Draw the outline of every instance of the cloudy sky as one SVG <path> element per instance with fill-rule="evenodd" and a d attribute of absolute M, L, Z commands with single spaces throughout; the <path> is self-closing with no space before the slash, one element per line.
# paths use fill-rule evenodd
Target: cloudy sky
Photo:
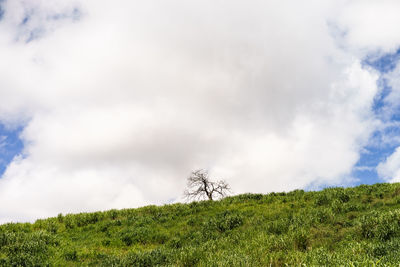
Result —
<path fill-rule="evenodd" d="M 400 2 L 396 0 L 269 0 L 265 1 L 209 0 L 157 0 L 139 1 L 117 0 L 0 0 L 0 222 L 25 221 L 65 213 L 132 207 L 181 201 L 188 174 L 195 169 L 207 169 L 212 177 L 225 179 L 231 186 L 234 193 L 284 191 L 300 188 L 308 190 L 328 187 L 400 181 L 400 67 L 397 63 L 400 59 Z"/>

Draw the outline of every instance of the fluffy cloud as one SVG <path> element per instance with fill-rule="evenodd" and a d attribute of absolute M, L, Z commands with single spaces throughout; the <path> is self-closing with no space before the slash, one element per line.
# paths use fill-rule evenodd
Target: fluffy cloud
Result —
<path fill-rule="evenodd" d="M 398 147 L 394 152 L 394 153 L 389 156 L 385 161 L 380 163 L 377 168 L 378 174 L 386 180 L 390 182 L 400 182 L 400 148 Z"/>
<path fill-rule="evenodd" d="M 387 121 L 384 125 L 387 127 L 383 129 L 385 139 L 383 141 L 388 145 L 397 146 L 393 153 L 389 156 L 382 162 L 378 165 L 377 169 L 378 175 L 387 181 L 392 182 L 400 182 L 400 146 L 398 146 L 400 142 L 399 136 L 398 134 L 400 125 L 398 121 L 391 121 L 390 118 L 395 117 L 399 114 L 400 108 L 400 66 L 396 65 L 398 66 L 383 76 L 387 83 L 387 84 L 391 89 L 388 95 L 384 98 L 385 106 L 383 112 L 384 117 Z"/>
<path fill-rule="evenodd" d="M 5 1 L 5 15 L 0 24 L 0 120 L 4 123 L 26 125 L 21 136 L 25 146 L 23 155 L 15 158 L 0 180 L 0 221 L 25 220 L 63 213 L 138 206 L 151 203 L 159 204 L 179 200 L 189 171 L 198 168 L 208 168 L 212 176 L 225 178 L 236 193 L 247 192 L 264 192 L 302 188 L 314 184 L 337 184 L 351 182 L 350 171 L 359 158 L 359 153 L 377 124 L 370 107 L 378 90 L 376 83 L 379 75 L 361 64 L 365 51 L 390 50 L 399 42 L 395 38 L 378 43 L 367 37 L 362 12 L 368 15 L 370 4 L 349 1 L 256 1 L 245 3 L 241 1 L 148 1 L 141 3 L 120 0 L 116 1 L 29 1 Z M 385 9 L 398 8 L 395 2 L 385 2 Z"/>
<path fill-rule="evenodd" d="M 385 0 L 381 1 L 377 0 L 368 1 L 358 0 L 342 1 L 343 6 L 338 10 L 338 14 L 336 24 L 339 28 L 347 47 L 357 54 L 365 54 L 373 51 L 380 54 L 394 52 L 398 49 L 400 42 L 400 37 L 396 26 L 400 21 L 398 14 L 400 10 L 400 2 L 393 0 Z"/>

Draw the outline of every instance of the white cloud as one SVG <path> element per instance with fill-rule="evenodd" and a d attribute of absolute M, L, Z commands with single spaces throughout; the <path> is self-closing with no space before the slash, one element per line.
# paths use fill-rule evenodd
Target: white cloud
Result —
<path fill-rule="evenodd" d="M 208 168 L 212 176 L 225 178 L 236 192 L 268 192 L 274 190 L 288 190 L 314 184 L 337 184 L 346 182 L 352 168 L 359 158 L 359 152 L 376 126 L 370 107 L 377 90 L 377 73 L 360 65 L 361 57 L 353 50 L 371 46 L 367 38 L 352 32 L 364 27 L 360 20 L 351 20 L 347 10 L 348 1 L 256 1 L 252 2 L 232 1 L 147 1 L 143 3 L 128 1 L 57 1 L 49 7 L 48 1 L 7 1 L 6 15 L 0 26 L 0 119 L 6 123 L 27 122 L 22 135 L 25 146 L 24 157 L 16 158 L 10 165 L 0 181 L 0 221 L 24 220 L 70 212 L 127 207 L 178 199 L 183 191 L 186 177 L 193 168 Z M 28 43 L 22 36 L 18 24 L 24 17 L 23 10 L 37 10 L 23 36 L 27 36 L 30 30 L 38 27 L 46 30 L 39 38 Z M 69 14 L 79 7 L 81 20 L 47 20 L 47 14 Z M 348 39 L 339 40 L 332 37 L 332 21 L 349 32 Z M 387 44 L 372 44 L 387 49 L 398 41 L 389 39 Z M 358 17 L 363 9 L 351 4 Z"/>
<path fill-rule="evenodd" d="M 389 156 L 385 161 L 380 163 L 377 168 L 377 169 L 379 176 L 390 182 L 400 182 L 400 148 L 398 147 L 394 152 L 394 153 Z"/>
<path fill-rule="evenodd" d="M 362 54 L 370 53 L 372 51 L 376 52 L 380 54 L 394 52 L 398 49 L 400 42 L 400 35 L 397 26 L 400 22 L 399 14 L 400 10 L 400 2 L 393 0 L 373 0 L 369 1 L 357 0 L 342 1 L 343 6 L 338 11 L 336 22 L 343 34 L 343 38 L 347 47 L 355 53 Z"/>
<path fill-rule="evenodd" d="M 397 65 L 395 69 L 385 75 L 384 77 L 387 81 L 388 85 L 391 89 L 390 93 L 386 96 L 385 100 L 387 107 L 386 114 L 387 112 L 386 117 L 389 117 L 393 115 L 400 107 L 399 105 L 400 101 L 400 66 Z"/>
<path fill-rule="evenodd" d="M 400 137 L 398 136 L 399 122 L 397 121 L 389 121 L 384 125 L 388 125 L 383 130 L 383 143 L 388 144 L 392 146 L 397 146 L 394 152 L 382 162 L 378 165 L 377 169 L 379 176 L 386 180 L 390 182 L 400 182 L 400 146 L 398 146 L 400 142 Z M 385 119 L 390 119 L 394 115 L 398 114 L 400 110 L 400 67 L 397 63 L 397 66 L 391 71 L 383 76 L 386 79 L 388 87 L 391 89 L 389 94 L 385 97 L 384 102 L 385 102 L 384 115 Z"/>

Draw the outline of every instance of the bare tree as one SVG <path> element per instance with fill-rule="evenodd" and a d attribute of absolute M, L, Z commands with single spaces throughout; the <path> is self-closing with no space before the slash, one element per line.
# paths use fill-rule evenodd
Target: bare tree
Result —
<path fill-rule="evenodd" d="M 230 191 L 230 187 L 225 181 L 221 180 L 217 182 L 211 181 L 208 176 L 208 172 L 200 169 L 192 172 L 190 176 L 188 177 L 187 182 L 188 189 L 184 191 L 184 196 L 189 200 L 198 200 L 206 198 L 212 200 L 219 197 L 221 198 L 226 196 Z"/>

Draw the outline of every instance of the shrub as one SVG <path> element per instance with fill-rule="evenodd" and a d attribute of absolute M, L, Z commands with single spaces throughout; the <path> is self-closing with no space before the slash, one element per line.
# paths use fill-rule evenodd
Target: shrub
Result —
<path fill-rule="evenodd" d="M 51 219 L 41 220 L 37 220 L 34 225 L 36 227 L 47 231 L 53 234 L 56 234 L 58 231 L 60 226 L 57 219 L 55 218 L 49 218 Z"/>
<path fill-rule="evenodd" d="M 301 251 L 306 251 L 310 243 L 310 239 L 309 235 L 306 231 L 302 230 L 298 231 L 295 231 L 293 234 L 293 241 L 296 248 Z"/>
<path fill-rule="evenodd" d="M 345 189 L 341 188 L 328 188 L 324 190 L 318 193 L 318 194 L 315 201 L 315 205 L 320 206 L 329 204 L 336 200 L 337 203 L 345 203 L 349 201 L 350 200 L 350 196 L 348 192 Z"/>
<path fill-rule="evenodd" d="M 269 233 L 275 234 L 279 235 L 287 233 L 291 222 L 290 221 L 289 219 L 285 218 L 280 218 L 282 219 L 275 220 L 268 223 L 266 229 Z"/>
<path fill-rule="evenodd" d="M 181 248 L 182 247 L 182 243 L 183 243 L 181 239 L 182 238 L 175 237 L 169 240 L 167 246 L 168 244 L 168 247 L 175 249 Z"/>
<path fill-rule="evenodd" d="M 255 201 L 262 200 L 264 196 L 263 194 L 254 194 L 248 193 L 246 194 L 242 194 L 238 196 L 235 197 L 235 199 L 236 199 L 240 202 L 251 200 L 257 200 Z"/>
<path fill-rule="evenodd" d="M 76 250 L 74 249 L 68 249 L 68 250 L 64 252 L 64 255 L 63 253 L 65 259 L 69 261 L 77 261 L 78 259 L 78 254 Z"/>
<path fill-rule="evenodd" d="M 335 199 L 338 199 L 341 203 L 345 203 L 349 201 L 350 200 L 350 196 L 349 195 L 346 191 L 345 189 L 341 188 L 335 188 L 334 192 L 333 190 L 333 195 Z"/>
<path fill-rule="evenodd" d="M 342 202 L 338 199 L 334 199 L 330 205 L 331 208 L 333 212 L 337 213 L 341 213 L 342 212 L 344 207 Z"/>
<path fill-rule="evenodd" d="M 91 224 L 93 224 L 99 221 L 101 217 L 100 213 L 98 212 L 94 213 L 82 213 L 75 215 L 75 222 L 78 227 L 82 227 Z"/>
<path fill-rule="evenodd" d="M 0 232 L 0 250 L 3 247 L 16 242 L 17 238 L 17 234 L 15 232 L 3 231 L 4 232 Z"/>
<path fill-rule="evenodd" d="M 358 203 L 345 203 L 343 206 L 343 211 L 348 212 L 357 211 L 361 211 L 365 210 L 365 207 L 362 205 Z"/>
<path fill-rule="evenodd" d="M 131 253 L 127 255 L 123 261 L 123 265 L 125 266 L 129 266 L 148 267 L 155 266 L 166 265 L 170 256 L 168 252 L 162 249 L 154 249 L 154 250 L 142 252 Z"/>
<path fill-rule="evenodd" d="M 376 228 L 376 231 L 375 236 L 382 241 L 384 241 L 388 240 L 392 237 L 394 236 L 398 236 L 400 233 L 399 221 L 400 217 L 400 213 L 398 212 L 388 212 L 388 213 L 380 215 L 378 218 L 378 224 Z"/>
<path fill-rule="evenodd" d="M 59 223 L 63 223 L 63 220 L 64 218 L 62 213 L 59 213 L 57 217 L 57 219 Z"/>
<path fill-rule="evenodd" d="M 7 244 L 1 250 L 7 255 L 6 262 L 5 266 L 40 266 L 47 265 L 47 261 L 50 255 L 48 253 L 50 247 L 58 245 L 58 243 L 56 239 L 47 233 L 43 231 L 39 231 L 31 233 L 19 233 L 14 236 L 10 239 L 8 239 Z"/>
<path fill-rule="evenodd" d="M 65 216 L 64 217 L 64 223 L 66 228 L 68 229 L 72 229 L 76 226 L 75 217 L 74 215 L 68 214 Z"/>
<path fill-rule="evenodd" d="M 295 201 L 299 201 L 303 199 L 304 197 L 305 191 L 303 190 L 293 190 L 295 191 L 288 192 L 287 195 L 289 197 L 293 200 Z"/>
<path fill-rule="evenodd" d="M 185 247 L 179 250 L 178 251 L 177 259 L 178 261 L 178 266 L 197 266 L 200 260 L 200 259 L 204 258 L 204 252 L 199 247 L 195 247 L 189 246 L 190 247 Z"/>
<path fill-rule="evenodd" d="M 326 223 L 331 221 L 334 217 L 334 215 L 331 209 L 327 208 L 320 208 L 316 210 L 313 216 L 315 221 L 315 222 L 320 223 Z"/>
<path fill-rule="evenodd" d="M 115 220 L 118 216 L 118 211 L 114 209 L 110 210 L 109 210 L 106 215 L 108 215 L 109 218 L 113 220 Z"/>
<path fill-rule="evenodd" d="M 243 217 L 239 214 L 236 212 L 229 211 L 225 211 L 223 212 L 218 214 L 213 218 L 208 221 L 204 224 L 206 228 L 218 230 L 220 232 L 225 232 L 233 229 L 242 225 L 243 223 Z"/>
<path fill-rule="evenodd" d="M 139 227 L 131 229 L 133 228 L 124 230 L 120 235 L 121 240 L 122 240 L 125 245 L 129 246 L 136 243 L 144 244 L 151 243 L 157 243 L 161 244 L 165 242 L 167 240 L 167 236 L 156 230 L 148 227 Z"/>
<path fill-rule="evenodd" d="M 269 243 L 269 250 L 272 251 L 286 251 L 290 248 L 292 240 L 286 235 L 281 235 L 283 236 L 278 236 L 272 237 Z"/>
<path fill-rule="evenodd" d="M 109 228 L 113 225 L 113 222 L 111 221 L 103 221 L 99 223 L 98 226 L 97 226 L 100 232 L 107 232 Z"/>
<path fill-rule="evenodd" d="M 378 214 L 375 212 L 372 213 L 367 215 L 362 216 L 359 221 L 359 225 L 360 231 L 361 236 L 365 238 L 373 238 L 375 235 L 376 230 L 375 229 L 378 223 Z"/>
<path fill-rule="evenodd" d="M 388 240 L 395 236 L 400 236 L 400 210 L 390 211 L 385 213 L 381 213 L 374 211 L 368 214 L 361 217 L 359 221 L 359 226 L 360 232 L 362 237 L 367 238 L 376 238 L 382 241 Z"/>
<path fill-rule="evenodd" d="M 5 223 L 7 224 L 0 225 L 0 232 L 3 231 L 13 232 L 17 233 L 28 233 L 32 232 L 33 228 L 31 224 L 29 223 Z"/>
<path fill-rule="evenodd" d="M 316 198 L 314 202 L 315 204 L 315 205 L 319 206 L 326 205 L 330 203 L 330 200 L 326 194 L 319 194 Z"/>

